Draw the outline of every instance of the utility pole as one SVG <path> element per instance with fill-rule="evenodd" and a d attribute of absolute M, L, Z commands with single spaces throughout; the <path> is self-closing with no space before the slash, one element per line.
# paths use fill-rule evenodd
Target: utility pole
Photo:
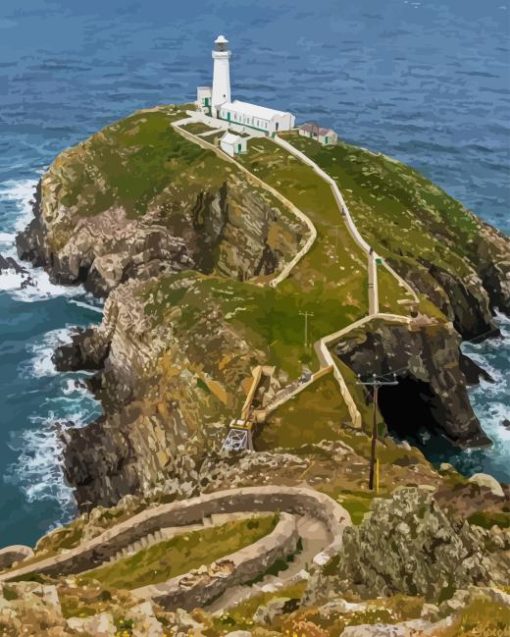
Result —
<path fill-rule="evenodd" d="M 314 316 L 314 313 L 306 311 L 302 313 L 300 310 L 299 315 L 304 316 L 305 321 L 304 336 L 304 342 L 305 350 L 308 346 L 308 318 Z"/>
<path fill-rule="evenodd" d="M 372 429 L 371 450 L 369 474 L 369 489 L 378 491 L 379 481 L 378 469 L 377 448 L 378 437 L 377 416 L 379 396 L 379 390 L 381 386 L 394 386 L 399 384 L 395 373 L 393 373 L 393 381 L 388 381 L 383 377 L 379 377 L 374 373 L 370 381 L 362 381 L 358 374 L 358 385 L 373 387 L 373 416 Z M 377 467 L 377 481 L 376 478 L 376 465 Z"/>

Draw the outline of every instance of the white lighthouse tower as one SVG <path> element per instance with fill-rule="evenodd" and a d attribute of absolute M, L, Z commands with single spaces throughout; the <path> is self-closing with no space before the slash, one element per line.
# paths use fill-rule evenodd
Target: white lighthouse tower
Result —
<path fill-rule="evenodd" d="M 215 47 L 212 53 L 212 57 L 214 61 L 212 96 L 212 105 L 213 115 L 215 115 L 222 104 L 231 101 L 230 68 L 230 62 L 231 52 L 228 47 L 229 41 L 221 34 L 215 41 Z"/>

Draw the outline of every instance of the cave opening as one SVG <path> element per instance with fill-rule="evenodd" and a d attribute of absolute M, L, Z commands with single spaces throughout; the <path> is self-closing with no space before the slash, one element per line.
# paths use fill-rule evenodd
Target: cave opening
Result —
<path fill-rule="evenodd" d="M 429 384 L 410 376 L 398 377 L 398 384 L 379 387 L 379 409 L 387 425 L 390 434 L 394 434 L 401 439 L 411 438 L 416 441 L 422 441 L 424 431 L 434 435 L 438 434 L 437 402 L 434 394 Z"/>

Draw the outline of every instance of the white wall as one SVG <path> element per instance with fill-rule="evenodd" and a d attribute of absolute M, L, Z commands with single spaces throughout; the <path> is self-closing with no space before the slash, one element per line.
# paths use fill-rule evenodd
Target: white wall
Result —
<path fill-rule="evenodd" d="M 213 76 L 212 99 L 212 105 L 215 109 L 222 104 L 231 101 L 230 70 L 230 51 L 218 52 L 213 52 L 214 65 Z"/>

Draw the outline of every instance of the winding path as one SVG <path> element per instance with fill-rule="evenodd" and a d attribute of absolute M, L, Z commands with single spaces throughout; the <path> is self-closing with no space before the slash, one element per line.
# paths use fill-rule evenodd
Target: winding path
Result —
<path fill-rule="evenodd" d="M 332 368 L 334 376 L 347 407 L 354 427 L 362 428 L 362 417 L 343 376 L 329 347 L 353 330 L 377 319 L 400 323 L 411 323 L 412 319 L 407 316 L 379 312 L 379 290 L 376 259 L 377 253 L 362 236 L 357 227 L 336 181 L 305 154 L 277 135 L 272 141 L 289 153 L 307 165 L 329 185 L 340 213 L 353 240 L 367 254 L 369 279 L 368 292 L 369 315 L 338 331 L 320 338 L 313 346 L 322 368 Z M 275 287 L 287 278 L 298 262 L 308 253 L 316 239 L 317 233 L 315 226 L 308 216 L 279 192 L 218 147 L 181 127 L 196 122 L 202 122 L 214 127 L 215 120 L 208 117 L 206 122 L 201 114 L 188 110 L 188 117 L 172 123 L 172 127 L 184 137 L 206 149 L 211 150 L 223 160 L 233 163 L 259 185 L 268 191 L 309 227 L 310 235 L 304 246 L 298 252 L 269 283 L 270 287 Z M 383 259 L 383 266 L 396 280 L 400 288 L 404 289 L 412 298 L 414 304 L 419 305 L 419 299 L 413 288 Z M 287 394 L 285 402 L 303 390 L 302 385 Z"/>
<path fill-rule="evenodd" d="M 150 508 L 112 527 L 96 537 L 58 555 L 36 561 L 0 573 L 0 583 L 29 576 L 34 573 L 61 576 L 83 573 L 109 562 L 131 546 L 138 550 L 155 542 L 145 540 L 166 529 L 179 530 L 184 533 L 214 515 L 243 512 L 280 513 L 280 520 L 273 531 L 253 544 L 220 559 L 208 567 L 172 578 L 164 582 L 135 589 L 131 593 L 141 599 L 153 599 L 168 609 L 202 607 L 225 593 L 229 588 L 241 586 L 264 574 L 273 563 L 295 553 L 299 537 L 307 542 L 303 556 L 297 556 L 296 566 L 305 567 L 304 561 L 322 565 L 341 550 L 343 530 L 352 523 L 348 512 L 332 498 L 311 488 L 276 486 L 242 488 L 217 492 Z M 241 588 L 236 592 L 243 597 L 256 593 L 257 589 L 249 590 Z M 219 604 L 235 603 L 235 598 L 230 596 Z M 314 524 L 318 530 L 313 543 Z"/>

